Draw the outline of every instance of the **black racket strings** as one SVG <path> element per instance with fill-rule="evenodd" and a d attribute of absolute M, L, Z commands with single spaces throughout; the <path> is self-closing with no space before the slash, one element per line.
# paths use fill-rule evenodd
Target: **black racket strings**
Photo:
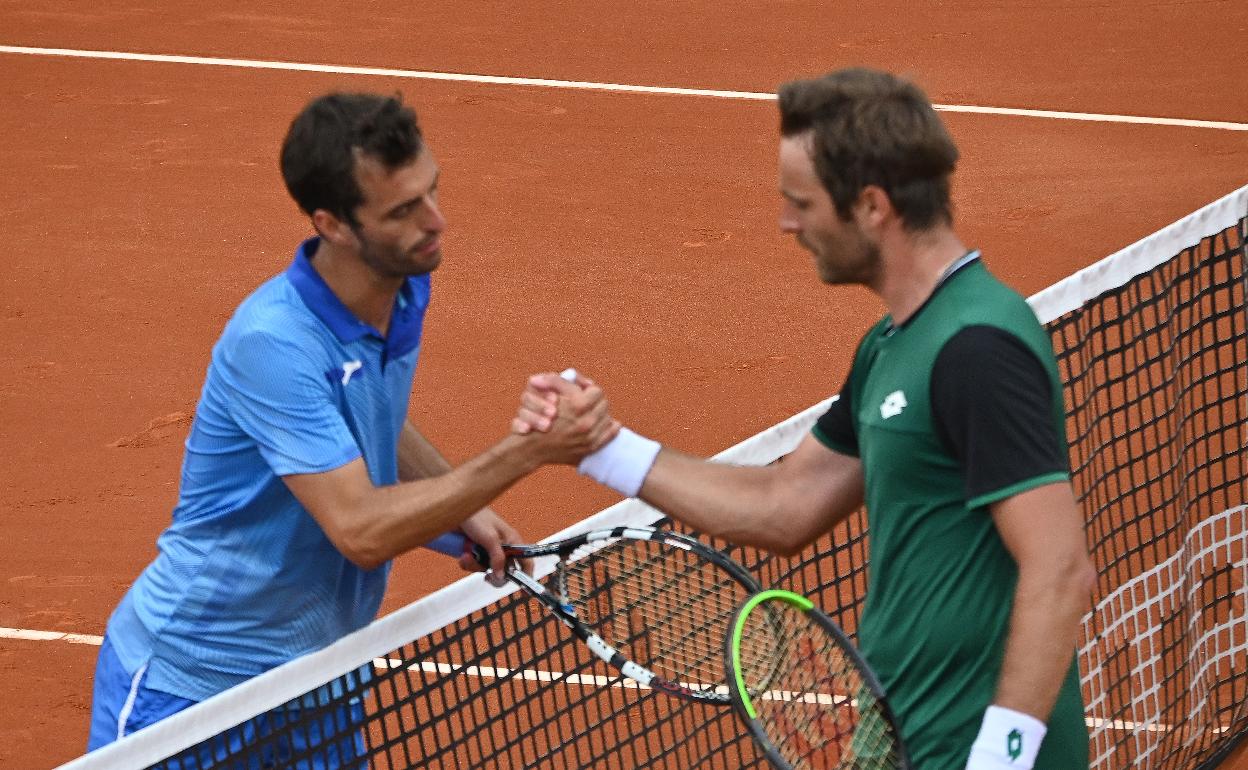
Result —
<path fill-rule="evenodd" d="M 620 539 L 605 545 L 595 542 L 583 547 L 594 550 L 594 558 L 579 558 L 576 550 L 558 564 L 561 599 L 575 607 L 581 619 L 629 658 L 656 671 L 660 675 L 694 689 L 722 688 L 724 681 L 722 643 L 737 607 L 749 592 L 720 567 L 696 553 L 655 540 Z"/>

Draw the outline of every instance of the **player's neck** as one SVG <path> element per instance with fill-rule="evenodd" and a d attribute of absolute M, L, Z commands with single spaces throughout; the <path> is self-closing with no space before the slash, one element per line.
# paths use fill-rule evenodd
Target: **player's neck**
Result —
<path fill-rule="evenodd" d="M 374 327 L 384 336 L 387 332 L 397 294 L 403 285 L 403 277 L 380 276 L 365 264 L 356 253 L 347 253 L 323 238 L 311 262 L 313 267 L 341 302 L 360 320 Z"/>
<path fill-rule="evenodd" d="M 931 230 L 915 233 L 900 230 L 890 234 L 881 245 L 881 276 L 877 286 L 873 287 L 887 305 L 894 325 L 902 325 L 926 302 L 941 282 L 950 266 L 967 253 L 967 249 L 950 227 L 940 226 Z"/>

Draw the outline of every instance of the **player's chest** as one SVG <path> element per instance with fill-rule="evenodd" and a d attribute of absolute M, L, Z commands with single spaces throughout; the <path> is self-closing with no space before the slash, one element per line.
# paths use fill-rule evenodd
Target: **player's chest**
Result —
<path fill-rule="evenodd" d="M 344 414 L 361 419 L 373 419 L 397 408 L 405 411 L 415 371 L 417 351 L 398 358 L 390 358 L 380 344 L 361 343 L 348 346 L 336 346 L 325 363 L 324 374 L 333 399 Z"/>

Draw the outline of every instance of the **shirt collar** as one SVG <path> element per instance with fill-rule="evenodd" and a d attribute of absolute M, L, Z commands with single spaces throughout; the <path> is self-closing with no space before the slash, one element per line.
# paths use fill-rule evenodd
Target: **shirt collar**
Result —
<path fill-rule="evenodd" d="M 946 268 L 938 280 L 936 287 L 932 293 L 933 295 L 957 272 L 970 263 L 974 262 L 980 258 L 980 252 L 977 248 L 969 251 Z"/>
<path fill-rule="evenodd" d="M 429 301 L 430 276 L 426 274 L 406 278 L 402 286 L 393 309 L 388 338 L 383 338 L 379 330 L 358 318 L 337 296 L 310 263 L 320 244 L 320 238 L 315 236 L 304 241 L 298 246 L 292 263 L 286 271 L 287 277 L 305 304 L 335 335 L 341 343 L 348 344 L 369 335 L 385 340 L 387 353 L 391 358 L 404 355 L 419 345 L 424 313 Z"/>
<path fill-rule="evenodd" d="M 894 325 L 890 316 L 887 327 L 884 332 L 885 336 L 890 336 L 900 329 L 906 328 L 926 307 L 940 290 L 960 271 L 969 264 L 976 263 L 980 257 L 979 249 L 973 249 L 963 255 L 945 268 L 932 291 L 919 307 L 901 325 Z"/>

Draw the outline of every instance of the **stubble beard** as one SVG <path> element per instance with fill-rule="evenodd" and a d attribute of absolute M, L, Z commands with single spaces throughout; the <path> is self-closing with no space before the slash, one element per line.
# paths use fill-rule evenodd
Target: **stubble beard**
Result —
<path fill-rule="evenodd" d="M 839 259 L 830 258 L 827 254 L 811 248 L 810 244 L 802 240 L 802 245 L 812 253 L 820 280 L 827 285 L 870 285 L 877 275 L 880 261 L 878 245 L 863 241 L 858 244 L 852 256 L 844 255 Z"/>
<path fill-rule="evenodd" d="M 431 272 L 439 266 L 442 258 L 441 249 L 424 256 L 419 255 L 419 250 L 429 242 L 425 238 L 415 246 L 402 252 L 389 248 L 379 248 L 366 236 L 358 230 L 356 234 L 360 245 L 359 255 L 362 262 L 378 275 L 387 278 L 405 278 Z"/>

